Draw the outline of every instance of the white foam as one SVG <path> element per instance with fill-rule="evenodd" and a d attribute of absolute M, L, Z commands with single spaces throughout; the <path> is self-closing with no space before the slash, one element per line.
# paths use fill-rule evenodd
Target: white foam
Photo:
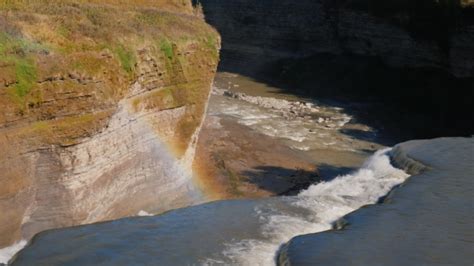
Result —
<path fill-rule="evenodd" d="M 138 214 L 136 215 L 139 216 L 143 216 L 141 217 L 146 216 L 152 216 L 154 215 L 143 210 L 140 210 Z"/>
<path fill-rule="evenodd" d="M 27 241 L 26 240 L 22 240 L 11 246 L 0 249 L 0 263 L 2 263 L 7 264 L 10 259 L 27 244 Z"/>
<path fill-rule="evenodd" d="M 260 206 L 255 209 L 255 214 L 260 218 L 262 235 L 255 238 L 228 243 L 222 254 L 225 258 L 226 264 L 245 265 L 274 265 L 276 252 L 281 245 L 297 235 L 320 232 L 331 229 L 334 222 L 345 215 L 365 205 L 376 203 L 379 198 L 385 195 L 395 186 L 403 182 L 409 176 L 404 172 L 391 166 L 387 153 L 390 149 L 386 149 L 377 152 L 367 161 L 361 169 L 351 174 L 337 177 L 331 181 L 313 185 L 296 197 L 288 198 L 282 203 L 287 207 L 269 206 Z M 218 260 L 213 258 L 203 262 L 207 265 L 215 265 Z"/>
<path fill-rule="evenodd" d="M 310 116 L 312 112 L 306 110 L 303 116 L 292 117 L 291 108 L 282 110 L 278 108 L 267 108 L 261 104 L 253 104 L 241 98 L 225 97 L 215 97 L 213 106 L 210 113 L 211 115 L 218 116 L 223 115 L 232 117 L 240 124 L 247 126 L 260 133 L 268 136 L 281 139 L 286 142 L 290 147 L 302 150 L 323 149 L 328 147 L 327 143 L 338 143 L 338 145 L 330 145 L 331 149 L 350 151 L 354 140 L 349 136 L 335 132 L 351 121 L 352 117 L 331 107 L 325 107 L 322 116 Z M 290 104 L 291 102 L 284 100 L 274 99 L 274 101 L 266 98 L 265 102 L 285 103 Z M 312 103 L 308 103 L 303 105 L 311 110 L 319 110 L 317 106 Z M 222 95 L 226 92 L 222 90 Z M 302 149 L 299 147 L 306 147 Z"/>

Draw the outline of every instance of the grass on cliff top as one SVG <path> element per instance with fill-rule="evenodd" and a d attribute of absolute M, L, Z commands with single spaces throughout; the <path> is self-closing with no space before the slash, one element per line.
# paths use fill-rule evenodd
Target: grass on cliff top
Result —
<path fill-rule="evenodd" d="M 22 101 L 30 93 L 37 80 L 42 80 L 52 74 L 56 75 L 59 70 L 43 69 L 51 66 L 55 63 L 36 65 L 40 58 L 47 59 L 49 54 L 68 59 L 54 66 L 67 76 L 69 71 L 78 71 L 85 76 L 102 76 L 105 71 L 115 69 L 108 60 L 101 60 L 101 55 L 110 54 L 115 60 L 117 66 L 123 70 L 108 72 L 108 80 L 118 83 L 112 88 L 122 91 L 128 84 L 122 81 L 133 79 L 139 50 L 154 45 L 169 59 L 173 59 L 173 46 L 182 42 L 203 41 L 201 36 L 214 36 L 214 41 L 217 37 L 217 32 L 207 25 L 202 18 L 190 15 L 191 1 L 185 0 L 145 0 L 139 1 L 117 0 L 47 0 L 0 0 L 0 56 L 1 65 L 0 81 L 6 74 L 9 67 L 15 74 L 14 96 Z"/>
<path fill-rule="evenodd" d="M 182 39 L 191 39 L 206 35 L 210 33 L 216 34 L 202 19 L 192 15 L 186 11 L 191 2 L 187 0 L 138 1 L 151 4 L 145 7 L 130 1 L 85 1 L 75 0 L 53 1 L 38 0 L 34 1 L 20 0 L 0 0 L 0 20 L 1 32 L 6 24 L 13 24 L 12 28 L 17 27 L 22 31 L 28 31 L 28 36 L 42 42 L 50 43 L 58 48 L 69 48 L 65 51 L 98 49 L 106 45 L 111 46 L 123 45 L 133 47 L 147 39 L 151 40 L 164 39 L 173 42 Z M 170 12 L 165 7 L 170 5 L 178 7 L 182 6 L 181 13 Z M 131 8 L 130 3 L 134 4 Z"/>
<path fill-rule="evenodd" d="M 183 40 L 198 39 L 202 36 L 217 35 L 217 33 L 200 18 L 185 13 L 175 13 L 160 9 L 148 7 L 144 8 L 139 5 L 124 9 L 122 3 L 128 3 L 134 1 L 101 1 L 115 4 L 96 4 L 100 1 L 81 1 L 77 0 L 55 1 L 22 1 L 0 0 L 0 26 L 10 24 L 27 33 L 28 37 L 45 44 L 56 50 L 67 54 L 92 50 L 99 51 L 106 47 L 111 47 L 126 72 L 130 72 L 133 61 L 133 51 L 147 43 L 154 43 L 154 40 L 162 40 L 159 47 L 168 57 L 172 57 L 172 44 Z M 161 2 L 166 6 L 170 3 L 174 5 L 182 5 L 185 11 L 191 1 L 183 0 L 163 0 L 163 1 L 142 1 L 155 3 L 150 7 L 159 7 Z"/>
<path fill-rule="evenodd" d="M 34 58 L 30 55 L 42 47 L 36 45 L 21 37 L 17 36 L 13 36 L 7 33 L 0 32 L 0 64 L 10 65 L 13 70 L 15 82 L 11 87 L 9 92 L 15 100 L 22 104 L 24 103 L 24 98 L 32 89 L 35 85 L 37 80 L 37 67 Z"/>
<path fill-rule="evenodd" d="M 9 117 L 0 115 L 0 123 L 10 120 L 38 121 L 32 127 L 24 132 L 22 139 L 28 139 L 27 136 L 43 136 L 45 143 L 69 145 L 79 138 L 89 136 L 101 128 L 113 112 L 117 102 L 121 100 L 137 77 L 137 62 L 146 61 L 145 68 L 154 60 L 150 67 L 157 68 L 162 76 L 161 86 L 169 86 L 170 90 L 165 90 L 145 100 L 132 102 L 136 109 L 151 107 L 158 108 L 174 108 L 185 105 L 190 107 L 185 116 L 177 122 L 175 146 L 183 154 L 204 112 L 210 72 L 203 73 L 202 67 L 218 63 L 219 34 L 200 17 L 188 11 L 191 1 L 187 0 L 100 1 L 60 0 L 0 0 L 0 87 L 7 97 L 0 97 L 0 105 Z M 64 118 L 64 112 L 81 114 Z M 61 99 L 44 104 L 43 99 Z M 139 3 L 154 2 L 145 8 Z M 65 100 L 66 93 L 72 97 Z M 169 6 L 164 9 L 161 3 Z"/>
<path fill-rule="evenodd" d="M 29 9 L 37 5 L 62 5 L 66 3 L 83 4 L 88 4 L 105 5 L 117 7 L 127 9 L 138 7 L 145 8 L 157 8 L 168 11 L 191 14 L 193 9 L 190 1 L 186 0 L 32 0 L 0 0 L 0 8 L 17 9 L 24 10 Z"/>

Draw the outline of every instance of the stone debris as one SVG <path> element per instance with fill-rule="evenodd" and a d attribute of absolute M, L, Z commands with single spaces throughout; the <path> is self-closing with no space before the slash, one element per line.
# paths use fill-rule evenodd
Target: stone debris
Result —
<path fill-rule="evenodd" d="M 300 119 L 308 121 L 312 120 L 329 128 L 335 128 L 336 123 L 340 128 L 351 120 L 351 116 L 344 115 L 340 117 L 327 117 L 321 109 L 315 104 L 311 102 L 293 101 L 268 97 L 255 96 L 251 96 L 245 93 L 232 91 L 225 89 L 221 89 L 214 86 L 212 92 L 214 95 L 218 95 L 240 100 L 257 105 L 262 108 L 271 109 L 278 114 L 288 120 Z"/>

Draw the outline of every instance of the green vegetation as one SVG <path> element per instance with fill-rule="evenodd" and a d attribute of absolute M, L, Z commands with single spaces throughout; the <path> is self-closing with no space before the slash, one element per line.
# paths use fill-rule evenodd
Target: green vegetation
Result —
<path fill-rule="evenodd" d="M 20 35 L 14 36 L 6 32 L 0 32 L 0 52 L 3 56 L 3 59 L 7 58 L 18 57 L 25 57 L 29 53 L 35 53 L 41 50 L 45 50 L 45 48 L 38 44 L 35 44 L 27 40 Z"/>
<path fill-rule="evenodd" d="M 127 73 L 131 74 L 133 73 L 136 61 L 136 58 L 133 52 L 122 45 L 118 45 L 114 50 L 116 55 L 120 62 L 121 66 Z"/>
<path fill-rule="evenodd" d="M 179 145 L 180 152 L 184 152 L 200 120 L 206 99 L 212 72 L 202 70 L 202 66 L 214 67 L 217 63 L 218 34 L 213 28 L 206 24 L 202 18 L 193 15 L 191 1 L 181 0 L 0 0 L 0 85 L 8 97 L 0 97 L 0 105 L 12 115 L 28 121 L 46 120 L 34 125 L 33 129 L 45 134 L 35 134 L 29 131 L 24 134 L 49 136 L 49 130 L 54 132 L 53 137 L 47 140 L 52 143 L 69 143 L 79 137 L 88 136 L 99 129 L 112 113 L 106 113 L 100 117 L 81 116 L 91 111 L 110 110 L 127 94 L 130 84 L 136 77 L 137 63 L 144 59 L 143 64 L 160 74 L 156 80 L 143 80 L 155 86 L 153 92 L 133 100 L 132 105 L 136 110 L 145 109 L 161 110 L 183 106 L 192 106 L 191 111 L 178 121 L 176 141 Z M 71 117 L 62 119 L 64 113 L 72 113 Z M 46 106 L 44 99 L 52 100 Z"/>
<path fill-rule="evenodd" d="M 36 67 L 33 61 L 26 59 L 21 60 L 17 60 L 15 70 L 16 68 L 16 76 L 17 84 L 14 86 L 16 95 L 21 99 L 22 99 L 30 92 L 34 85 L 37 79 Z"/>
<path fill-rule="evenodd" d="M 206 39 L 206 45 L 207 47 L 210 51 L 213 57 L 218 58 L 219 56 L 218 46 L 217 48 L 218 41 L 216 35 L 208 35 Z"/>
<path fill-rule="evenodd" d="M 37 52 L 39 46 L 31 43 L 21 37 L 15 37 L 5 33 L 0 33 L 0 56 L 1 54 L 0 62 L 13 66 L 15 79 L 16 82 L 13 87 L 13 96 L 23 104 L 25 96 L 29 93 L 34 86 L 37 80 L 37 69 L 35 61 L 30 54 Z"/>
<path fill-rule="evenodd" d="M 160 50 L 164 53 L 167 58 L 172 59 L 173 59 L 173 47 L 169 40 L 167 39 L 162 39 L 160 43 Z"/>

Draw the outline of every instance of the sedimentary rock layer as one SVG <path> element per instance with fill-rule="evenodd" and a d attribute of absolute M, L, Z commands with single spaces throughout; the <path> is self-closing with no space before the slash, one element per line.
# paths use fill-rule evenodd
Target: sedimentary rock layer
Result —
<path fill-rule="evenodd" d="M 384 133 L 399 142 L 412 139 L 448 136 L 470 136 L 474 131 L 471 121 L 472 89 L 474 85 L 474 9 L 455 1 L 333 0 L 319 0 L 283 1 L 269 0 L 256 1 L 246 0 L 201 0 L 201 4 L 208 22 L 216 27 L 221 34 L 223 40 L 220 69 L 229 72 L 240 73 L 271 85 L 291 92 L 350 103 L 359 102 L 369 103 L 371 110 L 364 109 L 358 112 L 376 128 L 384 128 Z M 400 127 L 399 121 L 403 121 L 404 126 Z"/>
<path fill-rule="evenodd" d="M 216 0 L 201 0 L 207 21 L 218 29 L 223 39 L 222 68 L 231 71 L 239 70 L 248 73 L 262 70 L 284 58 L 300 58 L 322 53 L 337 54 L 348 54 L 377 57 L 391 67 L 436 67 L 444 69 L 459 77 L 474 76 L 474 27 L 469 18 L 473 12 L 468 8 L 462 9 L 461 4 L 455 1 L 426 1 L 421 4 L 410 1 L 378 1 L 364 0 L 360 1 L 348 0 L 339 1 L 325 0 L 278 1 L 274 0 L 255 1 L 243 0 L 222 1 Z"/>
<path fill-rule="evenodd" d="M 88 223 L 134 215 L 141 211 L 158 212 L 193 203 L 199 199 L 199 192 L 192 183 L 191 167 L 197 135 L 205 112 L 210 88 L 217 65 L 219 45 L 219 35 L 197 15 L 188 1 L 141 1 L 70 1 L 0 1 L 0 127 L 0 231 L 0 247 L 6 246 L 46 229 Z"/>

